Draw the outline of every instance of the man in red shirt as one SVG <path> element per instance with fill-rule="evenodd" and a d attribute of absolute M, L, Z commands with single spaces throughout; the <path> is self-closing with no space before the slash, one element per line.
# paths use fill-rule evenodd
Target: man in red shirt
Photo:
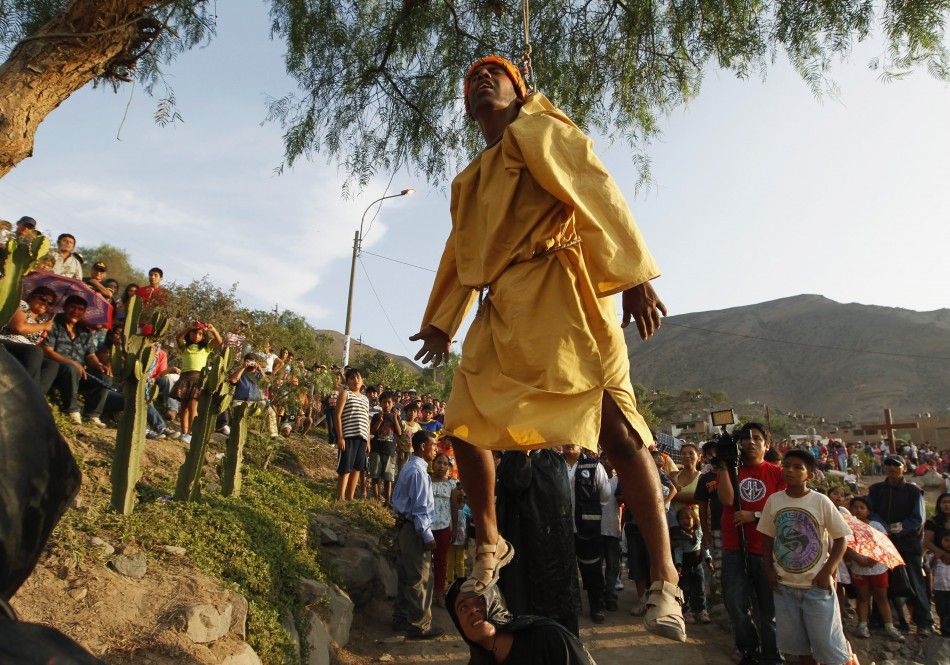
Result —
<path fill-rule="evenodd" d="M 724 603 L 728 612 L 736 646 L 742 655 L 742 664 L 772 665 L 784 662 L 776 647 L 775 618 L 773 595 L 762 562 L 763 548 L 762 537 L 756 527 L 767 497 L 786 488 L 781 466 L 763 461 L 771 442 L 768 430 L 763 424 L 751 422 L 739 429 L 737 436 L 742 453 L 742 464 L 738 470 L 740 511 L 734 509 L 734 488 L 727 469 L 723 467 L 718 470 L 718 495 L 723 507 L 721 522 L 723 555 L 722 566 L 722 580 Z M 743 529 L 748 559 L 747 571 L 738 536 L 739 524 Z"/>
<path fill-rule="evenodd" d="M 144 306 L 163 304 L 166 299 L 166 291 L 161 285 L 163 278 L 163 271 L 159 267 L 154 267 L 149 270 L 148 276 L 149 280 L 149 286 L 139 287 L 136 293 Z"/>

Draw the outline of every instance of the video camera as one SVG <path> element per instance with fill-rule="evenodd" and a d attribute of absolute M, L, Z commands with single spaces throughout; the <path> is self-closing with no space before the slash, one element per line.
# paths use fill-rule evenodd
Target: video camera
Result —
<path fill-rule="evenodd" d="M 710 412 L 713 427 L 720 427 L 721 431 L 715 445 L 715 456 L 716 460 L 726 466 L 736 468 L 741 464 L 742 452 L 739 445 L 739 438 L 726 430 L 726 426 L 736 424 L 735 412 L 731 409 Z"/>

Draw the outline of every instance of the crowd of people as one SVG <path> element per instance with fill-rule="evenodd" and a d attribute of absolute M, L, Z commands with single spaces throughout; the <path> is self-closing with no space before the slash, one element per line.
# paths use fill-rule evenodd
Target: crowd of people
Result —
<path fill-rule="evenodd" d="M 916 635 L 950 634 L 950 494 L 942 493 L 929 520 L 920 489 L 904 479 L 905 473 L 945 472 L 950 466 L 950 452 L 902 441 L 895 455 L 888 445 L 813 440 L 772 442 L 766 426 L 751 422 L 738 431 L 743 453 L 735 488 L 726 467 L 715 460 L 715 444 L 683 444 L 676 452 L 652 449 L 687 623 L 710 623 L 709 594 L 721 594 L 732 628 L 737 660 L 746 663 L 780 663 L 785 655 L 812 655 L 821 662 L 849 663 L 853 655 L 843 627 L 854 616 L 853 636 L 866 639 L 873 629 L 900 643 L 913 624 Z M 443 436 L 445 403 L 428 395 L 365 384 L 358 368 L 303 364 L 290 349 L 251 348 L 239 332 L 222 334 L 211 322 L 194 321 L 178 330 L 173 344 L 160 344 L 148 374 L 148 438 L 173 437 L 189 443 L 200 394 L 199 375 L 214 350 L 230 343 L 244 354 L 229 375 L 237 402 L 264 403 L 267 433 L 273 438 L 296 431 L 306 436 L 324 415 L 328 441 L 337 448 L 338 500 L 375 499 L 391 507 L 397 519 L 399 593 L 393 611 L 393 627 L 416 639 L 436 638 L 443 630 L 432 623 L 431 605 L 446 605 L 463 635 L 469 637 L 463 616 L 475 601 L 482 615 L 491 612 L 490 593 L 472 594 L 452 582 L 471 573 L 475 543 L 472 511 L 461 483 L 451 438 Z M 63 234 L 38 269 L 82 281 L 114 306 L 114 326 L 88 326 L 83 322 L 89 302 L 79 294 L 62 298 L 47 285 L 30 289 L 0 336 L 0 342 L 72 421 L 106 428 L 106 417 L 123 409 L 122 393 L 112 375 L 111 351 L 122 340 L 121 325 L 133 294 L 149 307 L 167 301 L 161 268 L 150 269 L 148 285 L 118 285 L 102 261 L 94 262 L 85 278 L 71 234 Z M 582 587 L 591 619 L 598 623 L 617 610 L 624 568 L 636 591 L 631 615 L 646 612 L 651 578 L 649 547 L 624 496 L 624 489 L 607 454 L 596 456 L 577 445 L 558 447 L 553 491 L 564 511 L 533 517 L 561 529 L 574 544 L 559 564 L 568 577 L 567 595 L 578 595 L 554 611 L 527 592 L 524 602 L 511 602 L 514 587 L 532 584 L 503 571 L 500 587 L 510 599 L 502 611 L 549 619 L 576 639 Z M 846 547 L 850 530 L 845 515 L 889 536 L 904 562 L 898 571 Z M 496 465 L 511 455 L 541 470 L 540 451 L 496 453 Z M 859 497 L 856 479 L 861 472 L 887 476 Z M 841 480 L 826 496 L 808 486 L 824 476 Z M 321 374 L 330 374 L 335 385 L 330 391 L 316 389 Z M 23 217 L 16 233 L 29 235 L 36 222 Z M 223 414 L 216 427 L 227 434 L 228 416 Z"/>

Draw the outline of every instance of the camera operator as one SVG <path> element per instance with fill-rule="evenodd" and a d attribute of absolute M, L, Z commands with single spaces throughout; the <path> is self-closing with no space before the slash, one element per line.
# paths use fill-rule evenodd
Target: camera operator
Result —
<path fill-rule="evenodd" d="M 718 495 L 723 507 L 721 520 L 723 553 L 722 578 L 724 602 L 728 612 L 736 646 L 742 657 L 741 663 L 768 665 L 784 662 L 776 647 L 775 616 L 773 595 L 762 565 L 763 546 L 761 534 L 755 529 L 767 497 L 785 488 L 781 467 L 763 460 L 770 443 L 770 434 L 763 424 L 751 422 L 744 425 L 734 437 L 740 449 L 729 455 L 728 446 L 717 445 L 718 471 Z M 738 494 L 740 510 L 734 508 L 734 490 L 729 471 L 738 464 Z M 743 527 L 745 552 L 739 534 L 738 525 Z"/>
<path fill-rule="evenodd" d="M 252 352 L 244 355 L 243 361 L 229 377 L 229 382 L 235 385 L 235 391 L 233 397 L 235 403 L 264 401 L 264 398 L 259 385 L 263 378 L 262 366 L 264 362 L 262 357 Z M 268 403 L 265 410 L 265 415 L 269 436 L 273 439 L 278 436 L 276 417 L 273 407 Z"/>

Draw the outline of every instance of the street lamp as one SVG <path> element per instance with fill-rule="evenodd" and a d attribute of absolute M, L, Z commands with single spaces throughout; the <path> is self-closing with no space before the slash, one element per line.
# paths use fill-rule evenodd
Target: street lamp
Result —
<path fill-rule="evenodd" d="M 415 194 L 414 188 L 407 188 L 396 194 L 383 196 L 371 202 L 363 212 L 360 225 L 354 236 L 354 240 L 350 274 L 347 307 L 345 325 L 342 363 L 344 367 L 349 363 L 351 321 L 354 287 L 356 262 L 360 252 L 363 238 L 363 229 L 366 215 L 374 205 L 388 199 Z"/>

